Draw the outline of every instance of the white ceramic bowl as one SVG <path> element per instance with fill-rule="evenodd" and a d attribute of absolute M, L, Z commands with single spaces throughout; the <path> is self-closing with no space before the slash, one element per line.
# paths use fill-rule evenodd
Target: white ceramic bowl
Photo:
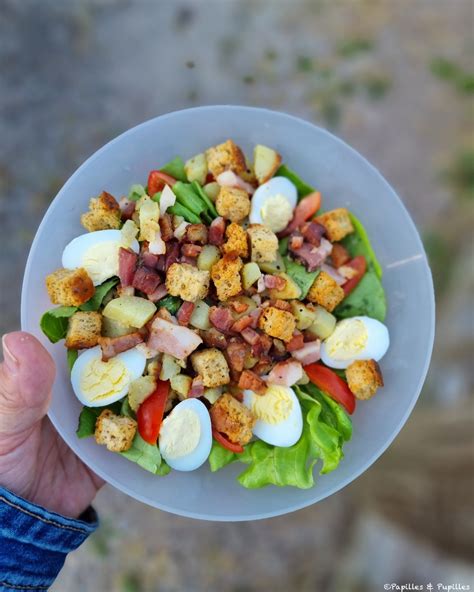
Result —
<path fill-rule="evenodd" d="M 259 519 L 284 514 L 312 504 L 336 492 L 364 472 L 389 446 L 408 418 L 420 393 L 429 365 L 434 335 L 434 301 L 432 279 L 423 247 L 414 224 L 399 198 L 380 174 L 358 153 L 328 132 L 300 119 L 279 112 L 239 106 L 208 106 L 171 113 L 146 122 L 126 132 L 96 152 L 72 175 L 51 204 L 39 228 L 31 248 L 24 277 L 21 305 L 22 329 L 36 335 L 52 354 L 58 369 L 49 416 L 59 433 L 80 458 L 104 479 L 127 494 L 150 505 L 176 514 L 202 519 L 228 521 Z M 63 343 L 51 345 L 41 332 L 38 324 L 42 313 L 51 307 L 45 288 L 45 275 L 60 266 L 62 249 L 74 237 L 83 232 L 79 220 L 91 197 L 105 190 L 117 196 L 125 194 L 132 183 L 146 183 L 147 173 L 177 155 L 186 158 L 230 137 L 250 154 L 255 144 L 260 143 L 273 147 L 281 153 L 285 162 L 322 193 L 325 208 L 346 206 L 363 221 L 384 271 L 383 282 L 388 297 L 388 324 L 392 344 L 381 364 L 386 385 L 372 401 L 359 405 L 353 417 L 354 431 L 352 441 L 344 447 L 345 457 L 335 472 L 316 478 L 316 485 L 310 490 L 270 487 L 259 490 L 247 490 L 236 484 L 235 477 L 243 467 L 235 465 L 212 474 L 206 465 L 191 473 L 174 472 L 165 477 L 154 476 L 136 465 L 96 444 L 92 438 L 80 440 L 75 435 L 80 406 L 71 389 Z"/>

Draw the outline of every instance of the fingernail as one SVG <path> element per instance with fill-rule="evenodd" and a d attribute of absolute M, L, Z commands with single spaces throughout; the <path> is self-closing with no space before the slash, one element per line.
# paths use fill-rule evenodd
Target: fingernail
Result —
<path fill-rule="evenodd" d="M 4 357 L 4 362 L 7 368 L 12 374 L 16 374 L 19 368 L 19 364 L 18 360 L 12 353 L 9 349 L 7 343 L 7 335 L 3 335 L 2 338 L 3 353 Z"/>

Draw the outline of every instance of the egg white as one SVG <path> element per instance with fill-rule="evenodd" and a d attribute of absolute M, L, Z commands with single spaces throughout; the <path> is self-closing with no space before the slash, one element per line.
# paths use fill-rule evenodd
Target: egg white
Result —
<path fill-rule="evenodd" d="M 367 360 L 371 359 L 378 361 L 384 356 L 388 349 L 390 344 L 389 332 L 386 326 L 378 320 L 365 316 L 357 316 L 337 322 L 335 332 L 340 323 L 356 320 L 362 321 L 367 330 L 368 336 L 366 345 L 361 351 L 356 353 L 348 359 L 341 360 L 335 355 L 329 353 L 329 349 L 327 343 L 327 339 L 322 342 L 321 347 L 321 360 L 327 367 L 338 369 L 345 369 L 353 362 L 357 360 Z"/>
<path fill-rule="evenodd" d="M 112 263 L 105 264 L 101 270 L 101 281 L 95 281 L 94 284 L 97 285 L 113 276 L 118 274 L 118 251 L 122 243 L 122 234 L 120 230 L 109 229 L 87 233 L 79 236 L 72 240 L 65 248 L 62 255 L 62 266 L 67 269 L 75 269 L 79 267 L 84 267 L 87 271 L 87 267 L 84 263 L 84 257 L 90 249 L 103 243 L 103 245 L 112 243 L 116 246 L 117 256 Z M 131 245 L 131 249 L 137 253 L 139 252 L 139 245 L 138 241 L 134 240 Z"/>
<path fill-rule="evenodd" d="M 284 420 L 276 424 L 268 423 L 258 418 L 253 429 L 253 434 L 263 441 L 269 444 L 280 447 L 289 447 L 295 444 L 300 439 L 303 428 L 303 419 L 301 407 L 297 397 L 293 390 L 289 387 L 278 386 L 278 388 L 284 389 L 290 397 L 293 403 L 291 411 L 288 417 Z M 252 409 L 253 398 L 263 396 L 255 394 L 252 390 L 244 390 L 243 394 L 244 396 L 243 402 L 246 407 Z"/>
<path fill-rule="evenodd" d="M 101 407 L 115 402 L 124 397 L 127 393 L 131 382 L 141 376 L 145 370 L 146 358 L 143 353 L 135 348 L 129 350 L 118 354 L 114 359 L 118 359 L 124 364 L 128 371 L 129 375 L 129 380 L 121 391 L 107 398 L 100 398 L 95 401 L 91 401 L 83 391 L 81 387 L 81 379 L 87 365 L 94 360 L 103 358 L 100 346 L 95 347 L 88 349 L 81 353 L 73 366 L 71 373 L 71 381 L 74 393 L 80 402 L 85 405 L 91 407 Z"/>
<path fill-rule="evenodd" d="M 212 431 L 209 413 L 206 407 L 202 402 L 195 398 L 190 398 L 181 402 L 171 411 L 170 416 L 174 414 L 178 414 L 185 409 L 189 409 L 197 414 L 200 422 L 200 436 L 197 446 L 189 453 L 183 456 L 176 458 L 169 458 L 163 445 L 161 435 L 159 441 L 160 452 L 163 458 L 171 468 L 180 471 L 191 471 L 200 467 L 207 459 L 210 453 L 212 445 Z"/>
<path fill-rule="evenodd" d="M 261 209 L 266 201 L 279 194 L 284 196 L 289 203 L 293 211 L 297 203 L 297 190 L 294 184 L 285 177 L 273 177 L 268 181 L 259 186 L 252 196 L 251 205 L 251 210 L 249 216 L 250 223 L 255 224 L 261 224 L 262 220 Z"/>

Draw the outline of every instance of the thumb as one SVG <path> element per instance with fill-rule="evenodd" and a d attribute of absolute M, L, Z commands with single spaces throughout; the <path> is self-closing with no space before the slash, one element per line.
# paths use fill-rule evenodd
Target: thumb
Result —
<path fill-rule="evenodd" d="M 45 415 L 50 402 L 51 390 L 55 375 L 55 367 L 51 356 L 35 337 L 25 332 L 14 332 L 3 336 L 2 340 L 4 361 L 0 366 L 0 441 L 8 438 L 12 444 L 16 440 L 29 432 Z"/>

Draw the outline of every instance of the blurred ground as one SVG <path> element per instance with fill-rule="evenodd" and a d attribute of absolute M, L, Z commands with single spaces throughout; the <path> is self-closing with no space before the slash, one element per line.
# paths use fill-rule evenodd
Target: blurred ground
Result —
<path fill-rule="evenodd" d="M 472 227 L 474 186 L 472 35 L 474 5 L 470 0 L 248 1 L 221 0 L 155 1 L 108 0 L 56 2 L 52 0 L 4 0 L 0 1 L 0 232 L 3 237 L 1 257 L 0 326 L 2 332 L 19 327 L 20 284 L 28 249 L 41 216 L 59 187 L 86 157 L 111 138 L 139 122 L 165 112 L 199 104 L 224 103 L 259 105 L 291 112 L 334 130 L 375 164 L 399 192 L 421 230 L 431 259 L 437 290 L 437 343 L 429 376 L 419 405 L 398 440 L 371 470 L 348 488 L 322 503 L 292 515 L 258 523 L 226 524 L 199 523 L 154 511 L 106 486 L 96 500 L 104 525 L 79 551 L 70 556 L 53 590 L 94 592 L 319 590 L 339 592 L 379 591 L 386 582 L 474 584 L 473 558 L 474 522 L 472 368 L 473 318 L 470 300 L 474 282 Z"/>

